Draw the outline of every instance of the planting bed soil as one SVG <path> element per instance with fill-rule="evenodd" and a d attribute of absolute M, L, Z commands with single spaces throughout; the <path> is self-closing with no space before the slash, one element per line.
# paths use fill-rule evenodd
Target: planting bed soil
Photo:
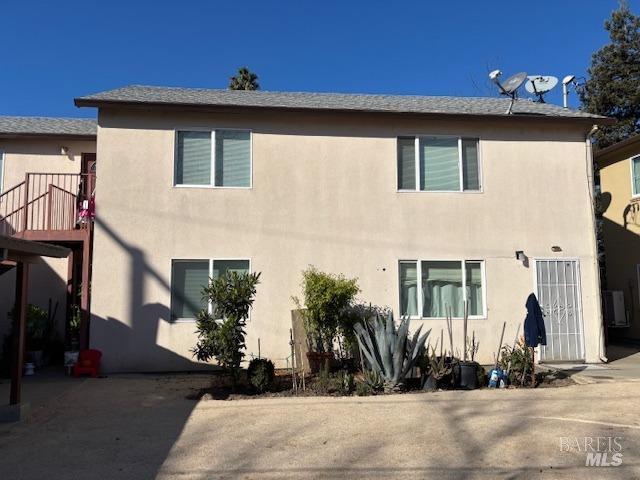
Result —
<path fill-rule="evenodd" d="M 207 388 L 194 389 L 187 395 L 187 399 L 198 400 L 233 400 L 265 398 L 328 396 L 332 397 L 343 396 L 356 396 L 355 390 L 348 393 L 341 389 L 341 383 L 338 376 L 307 375 L 305 379 L 306 390 L 299 388 L 297 392 L 293 391 L 291 376 L 289 370 L 276 370 L 275 380 L 270 391 L 259 393 L 249 385 L 244 375 L 241 379 L 233 392 L 230 377 L 222 372 L 212 374 L 210 384 Z M 569 386 L 575 384 L 574 380 L 565 372 L 557 371 L 539 371 L 536 376 L 536 388 L 549 388 Z M 408 389 L 402 394 L 426 394 L 431 392 L 419 388 L 419 379 L 408 379 L 407 385 Z M 506 388 L 531 388 L 526 386 L 513 385 Z M 374 395 L 386 395 L 381 391 Z M 356 376 L 355 382 L 360 381 L 360 377 Z M 486 382 L 479 388 L 486 388 Z M 463 390 L 459 391 L 463 395 Z"/>

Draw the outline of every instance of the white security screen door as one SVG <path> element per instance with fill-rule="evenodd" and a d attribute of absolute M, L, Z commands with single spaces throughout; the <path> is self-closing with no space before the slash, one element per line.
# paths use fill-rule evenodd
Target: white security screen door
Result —
<path fill-rule="evenodd" d="M 583 333 L 579 262 L 575 260 L 554 260 L 536 260 L 536 275 L 537 295 L 544 317 L 546 332 L 547 346 L 540 346 L 540 361 L 575 361 L 584 360 Z"/>

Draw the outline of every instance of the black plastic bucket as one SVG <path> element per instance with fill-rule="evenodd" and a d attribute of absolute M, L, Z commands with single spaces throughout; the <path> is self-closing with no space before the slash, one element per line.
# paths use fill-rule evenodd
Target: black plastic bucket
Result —
<path fill-rule="evenodd" d="M 459 382 L 458 386 L 462 389 L 478 389 L 478 374 L 479 364 L 475 362 L 465 362 L 461 361 L 459 364 Z"/>

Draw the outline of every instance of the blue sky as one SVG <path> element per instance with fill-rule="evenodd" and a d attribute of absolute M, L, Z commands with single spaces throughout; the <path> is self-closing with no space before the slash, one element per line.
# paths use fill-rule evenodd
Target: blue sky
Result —
<path fill-rule="evenodd" d="M 602 23 L 617 6 L 617 0 L 576 0 L 525 2 L 496 2 L 468 0 L 386 2 L 373 0 L 363 1 L 306 0 L 288 1 L 163 1 L 131 0 L 38 2 L 25 0 L 0 0 L 2 21 L 0 93 L 0 115 L 95 116 L 94 110 L 74 108 L 73 97 L 130 84 L 225 88 L 238 66 L 246 65 L 258 73 L 263 90 L 484 96 L 497 94 L 487 78 L 487 72 L 498 67 L 507 75 L 523 70 L 533 74 L 549 74 L 561 77 L 570 73 L 585 76 L 592 52 L 609 41 Z M 547 99 L 561 104 L 559 87 Z M 631 10 L 640 13 L 640 0 L 630 0 Z M 574 95 L 570 104 L 578 105 Z"/>

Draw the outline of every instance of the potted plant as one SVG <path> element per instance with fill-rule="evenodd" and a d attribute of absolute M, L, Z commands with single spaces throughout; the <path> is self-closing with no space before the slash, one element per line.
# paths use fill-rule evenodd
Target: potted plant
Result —
<path fill-rule="evenodd" d="M 70 306 L 70 315 L 67 327 L 68 349 L 64 353 L 64 366 L 67 374 L 70 375 L 73 367 L 78 360 L 79 348 L 79 335 L 81 315 L 80 308 L 76 303 Z"/>
<path fill-rule="evenodd" d="M 431 354 L 428 355 L 429 363 L 429 373 L 423 384 L 423 389 L 426 390 L 437 390 L 436 389 L 450 386 L 451 382 L 452 367 L 451 363 L 445 355 L 436 355 L 436 349 L 432 348 Z"/>
<path fill-rule="evenodd" d="M 41 368 L 44 363 L 44 349 L 52 330 L 48 312 L 34 304 L 29 304 L 27 311 L 26 334 L 26 350 L 36 368 Z"/>
<path fill-rule="evenodd" d="M 477 353 L 479 346 L 475 338 L 475 333 L 474 331 L 470 340 L 467 335 L 468 319 L 468 304 L 465 300 L 464 305 L 463 330 L 463 357 L 462 361 L 458 361 L 458 369 L 456 382 L 458 388 L 467 389 L 475 389 L 479 387 L 478 378 L 478 373 L 480 366 L 475 360 L 475 354 Z"/>
<path fill-rule="evenodd" d="M 310 368 L 313 373 L 318 373 L 321 368 L 329 368 L 334 358 L 334 346 L 341 326 L 345 321 L 348 307 L 353 303 L 356 294 L 360 291 L 357 285 L 357 279 L 348 279 L 341 275 L 327 274 L 311 266 L 303 272 L 302 288 L 304 302 L 293 296 L 293 300 L 301 310 L 305 321 L 305 326 L 310 337 L 307 359 Z"/>

